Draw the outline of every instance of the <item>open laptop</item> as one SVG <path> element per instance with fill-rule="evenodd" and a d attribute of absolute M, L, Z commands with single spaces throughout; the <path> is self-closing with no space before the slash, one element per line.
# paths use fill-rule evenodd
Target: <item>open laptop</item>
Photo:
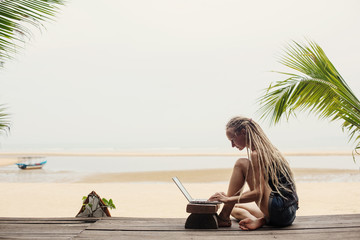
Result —
<path fill-rule="evenodd" d="M 198 204 L 220 204 L 223 202 L 213 201 L 209 201 L 206 199 L 193 199 L 186 189 L 185 188 L 177 177 L 173 177 L 172 179 L 178 187 L 189 202 L 189 203 Z"/>

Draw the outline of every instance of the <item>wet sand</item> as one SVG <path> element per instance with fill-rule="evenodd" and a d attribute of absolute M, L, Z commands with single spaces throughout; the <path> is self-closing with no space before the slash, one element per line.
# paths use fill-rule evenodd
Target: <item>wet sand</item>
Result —
<path fill-rule="evenodd" d="M 220 182 L 228 182 L 230 178 L 232 169 L 215 169 L 193 170 L 165 171 L 142 172 L 130 173 L 107 173 L 93 174 L 82 178 L 77 182 L 86 183 L 95 183 L 118 182 L 172 182 L 171 178 L 175 176 L 179 177 L 183 182 L 191 182 L 196 183 L 201 182 L 205 183 Z M 297 182 L 304 182 L 309 181 L 313 182 L 324 181 L 360 181 L 360 171 L 358 170 L 318 169 L 293 169 L 294 175 Z"/>
<path fill-rule="evenodd" d="M 7 157 L 3 158 L 0 158 L 0 167 L 5 166 L 11 165 L 16 163 L 17 161 L 17 157 Z"/>

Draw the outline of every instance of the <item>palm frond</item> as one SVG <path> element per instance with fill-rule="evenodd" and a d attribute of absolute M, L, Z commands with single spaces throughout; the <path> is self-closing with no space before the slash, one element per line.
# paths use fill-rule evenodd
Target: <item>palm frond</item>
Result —
<path fill-rule="evenodd" d="M 287 77 L 287 79 L 275 82 L 266 89 L 264 95 L 258 99 L 260 106 L 258 111 L 263 119 L 268 118 L 272 124 L 277 124 L 284 117 L 288 120 L 291 115 L 295 115 L 296 112 L 308 111 L 309 113 L 313 113 L 322 119 L 328 119 L 332 121 L 338 120 L 342 121 L 342 129 L 349 132 L 349 140 L 353 140 L 357 141 L 357 146 L 355 152 L 360 148 L 360 102 L 342 77 L 333 65 L 319 45 L 314 42 L 309 41 L 307 45 L 302 45 L 296 42 L 286 48 L 285 53 L 279 62 L 297 73 L 278 72 Z"/>
<path fill-rule="evenodd" d="M 5 107 L 0 105 L 0 133 L 7 133 L 10 129 L 10 125 L 9 114 L 6 113 L 6 109 Z"/>
<path fill-rule="evenodd" d="M 59 11 L 59 6 L 64 4 L 65 0 L 0 0 L 0 69 L 6 60 L 13 59 L 18 50 L 24 47 L 25 40 L 30 39 L 32 35 L 31 31 L 31 27 L 42 28 L 44 22 L 54 20 L 54 16 Z M 10 128 L 9 115 L 6 112 L 6 108 L 0 105 L 0 133 L 8 132 Z"/>
<path fill-rule="evenodd" d="M 65 0 L 0 0 L 0 68 L 6 60 L 13 59 L 18 50 L 19 49 L 23 48 L 26 39 L 30 39 L 32 35 L 31 30 L 31 26 L 34 26 L 40 29 L 45 21 L 54 20 L 54 16 L 59 10 L 59 6 L 64 4 Z"/>

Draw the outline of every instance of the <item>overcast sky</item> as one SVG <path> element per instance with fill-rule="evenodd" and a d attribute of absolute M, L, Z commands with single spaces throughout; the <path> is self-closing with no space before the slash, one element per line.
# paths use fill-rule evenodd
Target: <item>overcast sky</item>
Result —
<path fill-rule="evenodd" d="M 93 148 L 202 148 L 227 149 L 230 145 L 226 138 L 224 130 L 226 122 L 234 115 L 243 115 L 259 120 L 259 116 L 255 114 L 259 107 L 256 101 L 271 82 L 284 78 L 272 70 L 285 70 L 277 61 L 285 45 L 292 40 L 304 42 L 307 37 L 319 44 L 358 97 L 360 97 L 359 65 L 360 47 L 360 1 L 316 1 L 312 0 L 290 1 L 171 0 L 128 0 L 69 0 L 59 15 L 56 22 L 45 24 L 46 28 L 41 33 L 34 28 L 34 37 L 14 61 L 8 61 L 0 73 L 0 103 L 6 104 L 11 115 L 12 126 L 9 135 L 0 139 L 2 149 Z M 300 113 L 298 118 L 271 127 L 268 122 L 259 121 L 273 142 L 282 150 L 352 150 L 353 144 L 347 142 L 347 134 L 342 132 L 339 123 L 331 123 Z"/>

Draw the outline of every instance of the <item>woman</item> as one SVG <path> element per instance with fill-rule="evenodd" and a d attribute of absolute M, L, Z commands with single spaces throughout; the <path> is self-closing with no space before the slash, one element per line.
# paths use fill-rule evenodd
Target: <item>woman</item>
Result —
<path fill-rule="evenodd" d="M 224 203 L 223 209 L 218 216 L 218 222 L 220 227 L 231 227 L 230 215 L 240 220 L 239 225 L 242 230 L 254 230 L 266 224 L 277 226 L 286 226 L 291 225 L 295 218 L 296 212 L 298 208 L 298 199 L 295 186 L 294 178 L 288 163 L 280 152 L 269 140 L 259 125 L 251 119 L 242 117 L 234 117 L 226 124 L 226 134 L 232 145 L 240 150 L 247 148 L 248 158 L 244 158 L 238 159 L 234 166 L 227 193 L 221 192 L 216 193 L 209 198 L 209 200 L 216 201 L 220 201 Z M 242 193 L 245 183 L 249 185 L 249 191 Z M 255 202 L 257 206 L 249 206 L 249 202 Z"/>

